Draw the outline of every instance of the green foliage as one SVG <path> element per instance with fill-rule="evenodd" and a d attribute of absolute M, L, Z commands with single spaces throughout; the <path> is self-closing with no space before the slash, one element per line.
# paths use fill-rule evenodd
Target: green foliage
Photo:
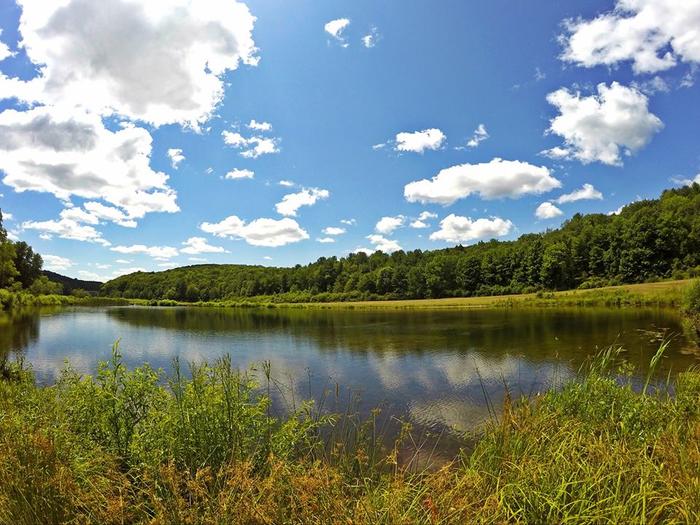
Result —
<path fill-rule="evenodd" d="M 684 308 L 686 312 L 691 315 L 695 315 L 700 316 L 700 280 L 697 280 L 687 289 L 684 304 Z"/>
<path fill-rule="evenodd" d="M 426 524 L 499 523 L 547 524 L 552 523 L 698 523 L 700 512 L 700 371 L 689 370 L 647 392 L 637 390 L 621 371 L 620 352 L 607 350 L 576 378 L 545 394 L 513 402 L 508 396 L 498 417 L 491 420 L 455 460 L 438 469 L 415 471 L 399 465 L 400 448 L 378 446 L 377 410 L 363 420 L 350 413 L 319 419 L 307 404 L 278 420 L 270 415 L 270 368 L 264 364 L 261 383 L 255 371 L 237 371 L 228 359 L 191 367 L 189 379 L 177 370 L 168 380 L 147 366 L 127 371 L 115 346 L 112 361 L 103 364 L 95 377 L 85 377 L 66 369 L 56 387 L 38 387 L 21 363 L 3 365 L 8 372 L 0 382 L 0 523 L 199 523 L 262 524 L 283 523 Z M 400 437 L 411 443 L 410 428 L 405 424 Z"/>
<path fill-rule="evenodd" d="M 366 254 L 356 253 L 343 258 L 323 257 L 310 265 L 286 268 L 234 265 L 199 265 L 152 273 L 139 272 L 112 280 L 102 287 L 101 294 L 112 297 L 194 302 L 254 300 L 258 302 L 281 302 L 348 301 L 383 299 L 414 299 L 515 294 L 538 291 L 596 287 L 602 284 L 622 284 L 648 282 L 672 277 L 681 278 L 696 275 L 700 264 L 700 184 L 665 191 L 659 199 L 635 202 L 627 206 L 617 215 L 591 214 L 574 216 L 558 229 L 539 234 L 528 234 L 509 242 L 492 241 L 440 250 Z"/>

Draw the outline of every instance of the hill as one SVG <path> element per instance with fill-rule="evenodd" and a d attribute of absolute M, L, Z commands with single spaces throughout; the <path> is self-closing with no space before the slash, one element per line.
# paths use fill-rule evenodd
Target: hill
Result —
<path fill-rule="evenodd" d="M 70 294 L 73 290 L 80 289 L 93 293 L 99 292 L 103 284 L 103 283 L 95 281 L 85 281 L 69 277 L 47 270 L 43 270 L 42 274 L 46 276 L 49 280 L 54 282 L 59 283 L 63 286 L 63 293 Z"/>
<path fill-rule="evenodd" d="M 190 301 L 232 300 L 255 297 L 282 302 L 436 298 L 511 294 L 544 290 L 558 290 L 643 282 L 657 279 L 693 277 L 700 269 L 700 185 L 665 190 L 659 198 L 634 202 L 624 207 L 619 214 L 577 214 L 557 229 L 535 234 L 527 234 L 514 241 L 491 241 L 439 250 L 365 254 L 357 253 L 341 258 L 321 258 L 311 264 L 289 268 L 236 265 L 198 265 L 158 272 L 129 274 L 105 283 L 101 290 L 103 296 Z"/>

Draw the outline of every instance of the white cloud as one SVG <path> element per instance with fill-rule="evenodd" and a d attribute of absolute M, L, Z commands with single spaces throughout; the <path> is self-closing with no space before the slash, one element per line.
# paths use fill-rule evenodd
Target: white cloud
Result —
<path fill-rule="evenodd" d="M 157 259 L 169 259 L 178 255 L 178 250 L 175 248 L 167 246 L 148 246 L 140 244 L 127 246 L 115 246 L 109 249 L 116 252 L 126 254 L 145 254 Z"/>
<path fill-rule="evenodd" d="M 220 237 L 237 238 L 245 240 L 249 244 L 256 246 L 276 247 L 301 241 L 309 238 L 308 234 L 294 219 L 286 218 L 278 220 L 267 218 L 260 218 L 247 223 L 236 216 L 230 216 L 218 223 L 202 223 L 199 228 L 205 232 Z"/>
<path fill-rule="evenodd" d="M 225 174 L 225 179 L 254 179 L 254 171 L 247 169 L 240 169 L 234 168 Z"/>
<path fill-rule="evenodd" d="M 385 143 L 380 143 L 372 145 L 372 149 L 376 151 L 385 148 L 387 144 Z"/>
<path fill-rule="evenodd" d="M 395 142 L 395 150 L 400 151 L 422 153 L 426 150 L 437 150 L 441 148 L 447 138 L 440 129 L 434 128 L 424 130 L 413 132 L 401 132 L 396 135 Z"/>
<path fill-rule="evenodd" d="M 113 277 L 117 277 L 134 273 L 140 272 L 144 272 L 148 271 L 144 268 L 140 267 L 128 267 L 126 268 L 121 268 L 113 272 Z"/>
<path fill-rule="evenodd" d="M 364 47 L 369 49 L 374 47 L 379 39 L 379 35 L 377 27 L 372 27 L 369 33 L 363 36 L 361 40 Z"/>
<path fill-rule="evenodd" d="M 321 238 L 316 238 L 317 242 L 325 244 L 331 243 L 335 243 L 335 239 L 331 237 L 325 237 Z"/>
<path fill-rule="evenodd" d="M 292 181 L 286 180 L 280 180 L 278 184 L 281 186 L 286 187 L 294 187 L 295 185 L 296 184 Z"/>
<path fill-rule="evenodd" d="M 337 227 L 327 227 L 322 230 L 322 231 L 325 235 L 336 236 L 346 233 L 346 229 L 345 228 Z"/>
<path fill-rule="evenodd" d="M 388 239 L 381 235 L 377 234 L 372 234 L 367 236 L 367 238 L 371 243 L 375 245 L 375 250 L 379 250 L 385 253 L 392 253 L 398 251 L 402 249 L 398 242 L 394 240 Z M 365 251 L 362 249 L 358 249 L 354 251 Z"/>
<path fill-rule="evenodd" d="M 327 199 L 330 195 L 328 190 L 316 188 L 311 188 L 307 189 L 304 189 L 296 193 L 284 195 L 282 201 L 276 204 L 275 207 L 276 211 L 282 215 L 287 216 L 296 216 L 299 208 L 303 206 L 310 206 L 315 204 L 318 200 Z"/>
<path fill-rule="evenodd" d="M 568 203 L 582 200 L 603 200 L 603 194 L 588 183 L 585 183 L 581 188 L 570 193 L 562 195 L 554 201 L 560 204 Z"/>
<path fill-rule="evenodd" d="M 9 212 L 1 210 L 0 210 L 2 213 L 2 217 L 3 221 L 9 221 L 13 220 L 13 215 Z"/>
<path fill-rule="evenodd" d="M 540 219 L 551 219 L 563 215 L 563 212 L 553 204 L 550 202 L 542 202 L 537 208 L 535 212 L 535 216 Z"/>
<path fill-rule="evenodd" d="M 14 56 L 15 54 L 4 42 L 0 41 L 0 61 L 4 60 L 9 57 Z M 2 29 L 0 29 L 0 35 L 2 35 Z"/>
<path fill-rule="evenodd" d="M 135 228 L 137 225 L 136 221 L 129 219 L 127 215 L 117 208 L 104 205 L 94 201 L 84 202 L 83 206 L 89 215 L 90 215 L 98 220 L 107 220 L 115 223 L 121 226 L 131 228 Z M 67 209 L 66 211 L 72 211 L 72 209 Z M 89 220 L 85 222 L 91 223 Z"/>
<path fill-rule="evenodd" d="M 264 132 L 271 131 L 272 125 L 268 122 L 262 121 L 264 122 L 258 122 L 253 118 L 247 125 L 248 128 L 253 130 L 258 131 Z"/>
<path fill-rule="evenodd" d="M 342 219 L 339 221 L 343 224 L 350 226 L 352 226 L 356 225 L 357 222 L 355 218 L 351 218 L 349 219 Z"/>
<path fill-rule="evenodd" d="M 648 111 L 648 98 L 636 89 L 613 82 L 609 88 L 603 82 L 597 86 L 598 94 L 586 97 L 563 88 L 547 95 L 548 102 L 557 108 L 561 114 L 550 121 L 548 132 L 561 136 L 564 140 L 564 146 L 541 152 L 553 158 L 577 159 L 585 164 L 596 161 L 610 165 L 622 165 L 621 154 L 630 155 L 645 146 L 654 134 L 662 129 L 663 124 L 659 118 Z"/>
<path fill-rule="evenodd" d="M 131 264 L 132 261 L 123 259 L 118 259 L 114 262 L 116 263 L 121 264 Z"/>
<path fill-rule="evenodd" d="M 182 243 L 185 247 L 180 249 L 180 252 L 187 254 L 194 255 L 205 253 L 226 253 L 227 251 L 222 247 L 210 245 L 204 237 L 191 237 Z"/>
<path fill-rule="evenodd" d="M 489 219 L 481 218 L 476 220 L 466 217 L 450 214 L 440 222 L 440 229 L 430 235 L 430 240 L 439 240 L 454 243 L 466 242 L 478 239 L 493 238 L 507 235 L 511 230 L 513 226 L 511 220 L 506 220 L 496 217 Z"/>
<path fill-rule="evenodd" d="M 232 147 L 240 150 L 240 155 L 247 158 L 257 158 L 263 155 L 279 153 L 278 139 L 259 136 L 253 136 L 249 138 L 244 137 L 239 133 L 224 130 L 222 134 L 225 143 Z"/>
<path fill-rule="evenodd" d="M 44 269 L 57 272 L 64 271 L 70 268 L 74 263 L 69 259 L 64 257 L 48 254 L 42 256 Z"/>
<path fill-rule="evenodd" d="M 467 146 L 471 148 L 475 148 L 479 146 L 481 142 L 487 140 L 490 136 L 486 129 L 484 124 L 479 124 L 477 128 L 474 132 L 472 136 L 468 141 Z"/>
<path fill-rule="evenodd" d="M 376 231 L 382 234 L 388 235 L 398 228 L 404 225 L 405 218 L 403 215 L 393 216 L 387 216 L 383 217 L 376 223 L 375 228 Z"/>
<path fill-rule="evenodd" d="M 145 129 L 131 126 L 115 131 L 108 130 L 97 115 L 78 111 L 43 107 L 25 111 L 6 110 L 0 114 L 0 169 L 6 174 L 2 182 L 19 192 L 34 191 L 50 193 L 65 201 L 74 196 L 90 199 L 101 199 L 125 211 L 129 218 L 140 218 L 150 212 L 177 212 L 176 193 L 167 184 L 168 176 L 149 167 L 152 137 Z"/>
<path fill-rule="evenodd" d="M 700 63 L 700 38 L 698 32 L 700 25 L 700 1 L 693 0 L 618 0 L 613 11 L 602 14 L 592 20 L 572 19 L 565 21 L 566 33 L 560 39 L 564 47 L 561 59 L 588 68 L 600 65 L 613 66 L 621 62 L 631 61 L 635 73 L 652 73 L 668 69 L 676 65 L 679 61 L 694 64 Z"/>
<path fill-rule="evenodd" d="M 430 224 L 425 221 L 429 221 L 428 220 L 437 218 L 437 214 L 427 211 L 422 211 L 418 218 L 412 221 L 409 225 L 411 228 L 418 229 L 425 229 L 430 227 Z"/>
<path fill-rule="evenodd" d="M 40 232 L 45 235 L 56 235 L 61 238 L 66 239 L 95 243 L 105 246 L 109 246 L 111 244 L 103 238 L 101 233 L 91 226 L 80 224 L 78 221 L 68 218 L 63 217 L 59 220 L 35 221 L 22 222 L 21 228 L 27 230 L 35 230 Z"/>
<path fill-rule="evenodd" d="M 433 178 L 411 182 L 404 187 L 404 196 L 410 202 L 451 204 L 474 193 L 479 194 L 481 198 L 488 199 L 507 197 L 516 198 L 526 194 L 541 194 L 561 186 L 560 182 L 552 176 L 549 169 L 543 166 L 536 166 L 520 161 L 509 161 L 495 158 L 488 163 L 456 165 L 442 170 Z"/>
<path fill-rule="evenodd" d="M 108 3 L 85 0 L 65 0 L 61 2 L 46 2 L 42 0 L 22 0 L 20 26 L 22 45 L 30 61 L 41 66 L 39 77 L 28 82 L 4 78 L 3 92 L 6 97 L 16 96 L 23 101 L 54 105 L 58 104 L 81 107 L 102 115 L 119 114 L 133 120 L 141 120 L 157 126 L 172 123 L 186 124 L 195 127 L 208 119 L 224 95 L 223 74 L 237 68 L 241 62 L 252 65 L 258 62 L 252 31 L 255 19 L 244 3 L 228 0 L 211 0 L 204 2 L 190 2 L 182 0 L 162 0 L 158 2 L 140 2 L 133 0 L 113 0 Z"/>
<path fill-rule="evenodd" d="M 81 279 L 96 281 L 103 281 L 104 279 L 98 274 L 94 272 L 85 270 L 79 270 L 78 273 Z"/>
<path fill-rule="evenodd" d="M 339 42 L 342 47 L 348 47 L 349 44 L 346 41 L 343 35 L 344 30 L 349 26 L 350 20 L 346 18 L 340 18 L 338 19 L 332 20 L 325 24 L 324 29 L 329 35 Z"/>
<path fill-rule="evenodd" d="M 174 169 L 178 169 L 179 165 L 186 158 L 183 154 L 183 150 L 178 148 L 171 148 L 167 150 L 167 154 L 170 160 L 171 164 Z"/>
<path fill-rule="evenodd" d="M 111 265 L 109 264 L 104 264 L 96 263 L 95 265 L 98 269 L 102 269 L 103 270 L 111 268 Z"/>

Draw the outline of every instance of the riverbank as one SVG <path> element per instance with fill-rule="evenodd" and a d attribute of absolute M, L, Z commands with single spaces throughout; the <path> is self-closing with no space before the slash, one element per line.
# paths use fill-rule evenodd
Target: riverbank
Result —
<path fill-rule="evenodd" d="M 115 299 L 142 306 L 187 306 L 210 307 L 271 308 L 394 309 L 470 309 L 477 308 L 527 306 L 541 307 L 558 306 L 627 306 L 634 307 L 643 306 L 678 307 L 682 304 L 685 291 L 694 280 L 689 279 L 605 287 L 600 288 L 512 295 L 426 299 L 352 301 L 331 301 L 287 302 L 266 296 L 223 301 L 201 302 L 192 303 L 169 300 Z"/>
<path fill-rule="evenodd" d="M 412 470 L 410 457 L 401 464 L 398 451 L 410 442 L 408 424 L 396 445 L 381 447 L 375 418 L 361 422 L 349 414 L 320 416 L 312 405 L 304 404 L 283 421 L 270 417 L 266 385 L 267 365 L 257 377 L 233 369 L 227 360 L 194 369 L 192 381 L 175 372 L 168 383 L 147 366 L 128 372 L 117 355 L 92 379 L 67 371 L 54 387 L 36 387 L 30 373 L 14 365 L 4 367 L 0 396 L 0 523 L 208 523 L 263 524 L 300 523 L 406 524 L 497 523 L 688 523 L 700 521 L 700 372 L 685 372 L 660 390 L 637 391 L 611 376 L 624 368 L 617 353 L 608 351 L 561 390 L 523 401 L 506 399 L 501 416 L 485 426 L 467 451 L 439 470 Z"/>

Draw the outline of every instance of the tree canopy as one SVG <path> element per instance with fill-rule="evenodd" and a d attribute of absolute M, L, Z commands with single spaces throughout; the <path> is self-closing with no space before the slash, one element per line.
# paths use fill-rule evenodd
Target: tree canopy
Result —
<path fill-rule="evenodd" d="M 237 265 L 198 265 L 151 273 L 141 272 L 123 276 L 108 282 L 102 288 L 102 294 L 117 297 L 195 301 L 233 300 L 258 296 L 270 296 L 286 300 L 340 300 L 386 298 L 429 298 L 517 293 L 546 289 L 551 290 L 637 282 L 670 277 L 693 271 L 700 265 L 700 185 L 694 184 L 683 188 L 667 190 L 657 199 L 634 202 L 623 208 L 619 214 L 576 214 L 559 228 L 541 233 L 527 234 L 514 241 L 491 241 L 439 250 L 365 254 L 355 253 L 341 258 L 323 257 L 308 265 L 289 268 Z"/>

